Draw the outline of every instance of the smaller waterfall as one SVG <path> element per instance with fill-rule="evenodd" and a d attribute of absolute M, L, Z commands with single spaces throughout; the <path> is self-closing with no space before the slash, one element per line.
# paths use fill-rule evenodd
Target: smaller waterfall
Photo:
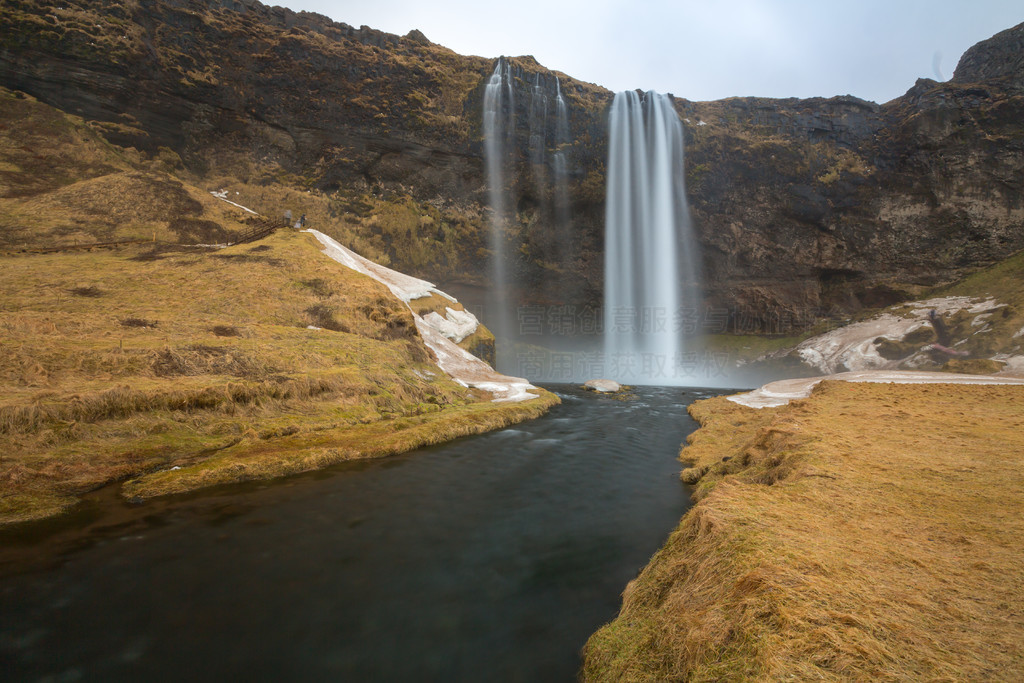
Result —
<path fill-rule="evenodd" d="M 616 94 L 611 108 L 606 206 L 605 280 L 605 373 L 615 380 L 638 384 L 668 384 L 682 376 L 679 366 L 684 362 L 685 334 L 696 313 L 696 263 L 683 182 L 683 130 L 670 98 L 651 91 L 642 96 L 632 90 Z"/>
<path fill-rule="evenodd" d="M 534 76 L 531 97 L 529 116 L 530 133 L 529 144 L 530 170 L 534 185 L 534 196 L 538 206 L 538 213 L 543 216 L 547 213 L 549 185 L 546 158 L 548 99 L 541 77 L 541 73 L 537 72 Z"/>
<path fill-rule="evenodd" d="M 512 148 L 510 144 L 514 129 L 514 107 L 511 72 L 509 62 L 501 56 L 485 88 L 483 106 L 484 153 L 485 157 L 489 200 L 492 211 L 490 237 L 492 289 L 488 299 L 485 317 L 487 324 L 498 338 L 507 338 L 511 327 L 510 314 L 505 303 L 508 287 L 505 247 L 505 226 L 508 218 L 505 197 L 505 166 L 507 155 Z"/>
<path fill-rule="evenodd" d="M 556 108 L 555 151 L 553 155 L 555 222 L 559 249 L 558 260 L 564 265 L 569 265 L 573 258 L 571 239 L 571 213 L 568 189 L 568 168 L 567 149 L 569 145 L 569 131 L 567 106 L 560 89 L 560 81 L 556 75 Z"/>
<path fill-rule="evenodd" d="M 529 122 L 530 126 L 530 138 L 529 142 L 531 163 L 535 166 L 544 165 L 548 100 L 541 81 L 541 75 L 539 71 L 535 76 L 531 93 L 530 116 Z"/>

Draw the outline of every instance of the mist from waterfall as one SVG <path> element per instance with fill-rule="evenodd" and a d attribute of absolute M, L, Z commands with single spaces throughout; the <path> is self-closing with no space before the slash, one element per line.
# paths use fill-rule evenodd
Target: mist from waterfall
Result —
<path fill-rule="evenodd" d="M 699 275 L 684 188 L 683 130 L 670 97 L 650 91 L 641 97 L 636 91 L 617 93 L 611 106 L 608 165 L 607 170 L 604 317 L 605 367 L 608 377 L 630 384 L 673 384 L 686 375 L 680 368 L 687 362 L 685 335 L 695 332 Z"/>

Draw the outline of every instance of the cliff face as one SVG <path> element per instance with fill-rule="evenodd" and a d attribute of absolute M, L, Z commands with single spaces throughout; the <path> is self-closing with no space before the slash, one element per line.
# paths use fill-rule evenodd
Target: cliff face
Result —
<path fill-rule="evenodd" d="M 920 80 L 906 95 L 881 106 L 851 98 L 797 101 L 736 100 L 683 106 L 709 123 L 694 132 L 687 166 L 690 199 L 703 237 L 709 286 L 717 301 L 733 303 L 740 311 L 739 324 L 787 326 L 807 318 L 807 313 L 830 314 L 892 303 L 920 286 L 956 278 L 965 270 L 999 260 L 1024 246 L 1024 211 L 1020 200 L 1024 182 L 1023 90 L 1004 79 L 965 83 L 959 77 L 948 83 Z M 742 309 L 774 311 L 765 318 L 742 314 Z M 987 44 L 981 44 L 969 57 L 976 60 Z M 1019 38 L 1024 27 L 1013 29 Z"/>
<path fill-rule="evenodd" d="M 262 211 L 273 212 L 274 187 L 301 191 L 324 231 L 357 239 L 365 252 L 404 270 L 453 283 L 486 284 L 488 199 L 482 154 L 481 115 L 484 88 L 496 61 L 457 55 L 414 32 L 404 38 L 245 0 L 207 0 L 34 2 L 13 0 L 0 7 L 0 83 L 90 121 L 111 142 L 155 157 L 171 150 L 182 159 L 181 172 L 211 184 L 237 184 Z M 1022 24 L 968 50 L 950 83 L 921 80 L 903 97 L 880 106 L 850 97 L 804 100 L 733 99 L 699 103 L 676 99 L 687 140 L 686 175 L 694 222 L 702 242 L 707 302 L 741 331 L 781 331 L 820 315 L 890 302 L 919 286 L 953 278 L 966 269 L 993 262 L 1024 246 L 1024 90 L 1021 60 Z M 508 296 L 519 303 L 599 302 L 601 294 L 606 116 L 612 93 L 558 73 L 569 116 L 568 170 L 572 244 L 553 259 L 556 203 L 551 184 L 556 137 L 554 74 L 527 57 L 514 58 L 508 186 L 516 216 L 509 231 L 518 288 Z"/>

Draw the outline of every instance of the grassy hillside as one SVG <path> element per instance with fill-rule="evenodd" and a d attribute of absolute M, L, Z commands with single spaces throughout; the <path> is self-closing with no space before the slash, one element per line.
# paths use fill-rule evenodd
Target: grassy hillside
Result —
<path fill-rule="evenodd" d="M 208 181 L 188 175 L 169 149 L 152 155 L 108 144 L 102 130 L 24 95 L 0 90 L 0 523 L 49 516 L 73 504 L 79 494 L 110 482 L 125 481 L 124 494 L 136 499 L 249 478 L 264 478 L 311 469 L 349 458 L 384 455 L 499 426 L 540 414 L 556 399 L 549 394 L 527 404 L 501 407 L 449 380 L 433 364 L 407 309 L 380 285 L 322 256 L 313 237 L 286 230 L 260 242 L 221 250 L 202 246 L 229 241 L 252 220 L 251 214 L 209 195 Z M 287 184 L 236 185 L 229 196 L 275 216 L 288 207 L 334 235 L 352 237 L 344 219 L 335 220 L 324 197 L 289 189 Z M 493 337 L 483 327 L 462 345 L 484 355 L 493 352 Z M 136 241 L 117 250 L 38 252 L 42 249 Z M 412 217 L 408 235 L 432 218 Z M 444 309 L 450 302 L 421 301 L 418 306 Z M 378 257 L 371 244 L 357 244 Z"/>
<path fill-rule="evenodd" d="M 693 404 L 692 413 L 703 424 L 682 456 L 695 462 L 699 500 L 642 574 L 627 587 L 620 616 L 593 636 L 586 647 L 587 680 L 1006 680 L 1024 669 L 1024 566 L 1018 548 L 1024 528 L 1024 390 L 1018 387 L 860 384 L 824 381 L 810 398 L 780 408 L 755 410 L 717 398 Z"/>
<path fill-rule="evenodd" d="M 244 229 L 253 216 L 174 176 L 180 168 L 180 159 L 168 149 L 151 157 L 107 143 L 102 129 L 46 105 L 29 96 L 0 88 L 0 252 L 131 240 L 182 243 L 223 243 Z"/>
<path fill-rule="evenodd" d="M 285 230 L 260 242 L 221 250 L 153 250 L 147 246 L 124 250 L 0 257 L 0 523 L 44 516 L 73 504 L 78 494 L 109 482 L 125 480 L 124 495 L 140 498 L 250 478 L 264 478 L 321 467 L 340 460 L 389 454 L 522 420 L 542 413 L 555 399 L 552 395 L 517 406 L 489 403 L 487 395 L 455 384 L 434 366 L 407 309 L 381 285 L 326 258 L 310 235 Z"/>

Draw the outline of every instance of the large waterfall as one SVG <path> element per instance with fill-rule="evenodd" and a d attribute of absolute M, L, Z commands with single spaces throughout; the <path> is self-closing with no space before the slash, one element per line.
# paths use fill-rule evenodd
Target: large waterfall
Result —
<path fill-rule="evenodd" d="M 634 91 L 617 93 L 611 107 L 606 206 L 604 337 L 606 374 L 613 379 L 633 384 L 673 384 L 686 374 L 680 368 L 688 362 L 684 336 L 695 331 L 697 274 L 684 189 L 682 127 L 670 98 L 651 91 L 642 96 Z"/>

